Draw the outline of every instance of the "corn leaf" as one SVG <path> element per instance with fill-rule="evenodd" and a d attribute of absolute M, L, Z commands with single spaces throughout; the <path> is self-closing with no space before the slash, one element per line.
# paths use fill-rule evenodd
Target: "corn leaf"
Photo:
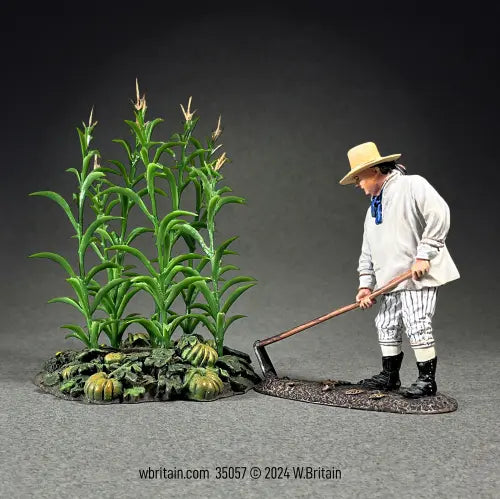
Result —
<path fill-rule="evenodd" d="M 149 294 L 153 299 L 154 302 L 157 309 L 161 307 L 162 303 L 158 301 L 158 297 L 155 295 L 154 290 L 151 289 L 147 284 L 139 282 L 140 283 L 134 283 L 134 286 L 138 289 L 142 290 Z M 139 275 L 138 275 L 133 278 L 138 277 L 143 277 Z"/>
<path fill-rule="evenodd" d="M 87 176 L 87 174 L 90 162 L 93 157 L 97 155 L 99 158 L 99 154 L 97 150 L 92 150 L 87 152 L 87 153 L 83 158 L 82 168 L 81 179 L 85 179 Z"/>
<path fill-rule="evenodd" d="M 168 168 L 164 168 L 159 165 L 158 166 L 162 171 L 157 175 L 166 179 L 169 183 L 171 195 L 173 202 L 179 200 L 179 195 L 176 178 L 172 171 Z M 178 210 L 178 206 L 173 206 L 173 210 Z"/>
<path fill-rule="evenodd" d="M 206 265 L 210 260 L 208 257 L 204 257 L 197 266 L 196 269 L 199 272 L 201 272 Z"/>
<path fill-rule="evenodd" d="M 133 187 L 138 183 L 145 178 L 145 173 L 143 173 L 136 177 L 132 183 L 131 187 Z M 147 193 L 147 188 L 146 191 Z"/>
<path fill-rule="evenodd" d="M 125 180 L 128 183 L 129 178 L 128 175 L 127 171 L 124 165 L 120 161 L 116 160 L 109 160 L 107 161 L 113 164 L 118 168 L 121 175 Z"/>
<path fill-rule="evenodd" d="M 195 138 L 194 137 L 190 137 L 189 141 L 198 149 L 202 149 L 203 147 L 201 143 Z"/>
<path fill-rule="evenodd" d="M 225 273 L 232 270 L 240 270 L 240 268 L 234 265 L 226 265 L 221 267 L 219 272 L 219 276 L 221 276 Z"/>
<path fill-rule="evenodd" d="M 118 278 L 113 280 L 112 280 L 104 286 L 99 290 L 95 297 L 92 305 L 90 311 L 92 315 L 99 305 L 104 296 L 111 290 L 122 283 L 128 280 L 124 278 Z"/>
<path fill-rule="evenodd" d="M 83 329 L 79 326 L 71 324 L 66 324 L 59 327 L 73 331 L 73 333 L 68 334 L 64 337 L 67 338 L 73 337 L 80 340 L 89 347 L 91 346 L 90 341 L 87 335 Z"/>
<path fill-rule="evenodd" d="M 84 253 L 89 245 L 92 237 L 96 231 L 96 229 L 110 220 L 123 219 L 123 217 L 111 216 L 102 216 L 93 221 L 89 226 L 86 231 L 81 241 L 79 250 Z"/>
<path fill-rule="evenodd" d="M 203 282 L 208 278 L 200 276 L 193 276 L 191 277 L 187 277 L 182 280 L 177 284 L 173 285 L 169 290 L 167 294 L 167 298 L 164 306 L 168 309 L 171 305 L 175 299 L 180 293 L 182 289 L 186 288 L 194 283 Z"/>
<path fill-rule="evenodd" d="M 195 253 L 188 253 L 186 254 L 180 255 L 171 259 L 169 263 L 162 273 L 163 274 L 170 271 L 170 269 L 184 261 L 192 259 L 202 259 L 207 258 L 202 255 Z"/>
<path fill-rule="evenodd" d="M 108 232 L 108 231 L 101 227 L 98 228 L 94 231 L 101 236 L 102 240 L 108 241 L 109 243 L 114 244 L 115 244 L 115 242 L 113 238 Z"/>
<path fill-rule="evenodd" d="M 174 333 L 176 328 L 183 322 L 187 319 L 191 318 L 193 316 L 190 314 L 185 314 L 187 315 L 182 315 L 175 317 L 171 322 L 170 320 L 169 324 L 170 336 Z"/>
<path fill-rule="evenodd" d="M 87 300 L 86 295 L 86 287 L 82 282 L 79 277 L 71 277 L 66 279 L 66 280 L 71 286 L 75 292 L 80 302 L 80 304 L 85 311 L 88 309 L 86 304 Z M 92 282 L 97 282 L 96 280 Z"/>
<path fill-rule="evenodd" d="M 105 176 L 105 174 L 101 172 L 96 171 L 92 171 L 84 180 L 80 188 L 79 201 L 80 207 L 81 205 L 82 208 L 85 197 L 90 186 L 94 181 Z"/>
<path fill-rule="evenodd" d="M 127 305 L 131 299 L 136 293 L 140 291 L 140 288 L 134 288 L 126 293 L 124 297 L 116 301 L 120 304 L 117 313 L 118 317 L 122 316 Z M 127 317 L 131 317 L 131 314 L 128 316 Z"/>
<path fill-rule="evenodd" d="M 160 302 L 162 298 L 162 291 L 159 285 L 157 280 L 149 276 L 138 276 L 131 279 L 133 284 L 138 283 L 143 283 L 147 285 L 151 290 L 151 294 L 155 296 Z"/>
<path fill-rule="evenodd" d="M 195 282 L 195 285 L 203 295 L 208 305 L 210 314 L 215 318 L 218 312 L 218 304 L 216 300 L 208 286 L 205 281 Z"/>
<path fill-rule="evenodd" d="M 201 207 L 203 199 L 202 192 L 202 187 L 199 181 L 195 178 L 193 178 L 192 181 L 195 187 L 196 199 L 196 206 L 195 208 L 197 213 L 201 212 Z"/>
<path fill-rule="evenodd" d="M 76 278 L 76 275 L 68 261 L 62 256 L 55 253 L 49 252 L 41 252 L 30 255 L 29 254 L 29 258 L 46 258 L 56 262 L 60 264 L 69 275 Z"/>
<path fill-rule="evenodd" d="M 155 190 L 154 192 L 155 187 L 154 182 L 155 172 L 160 166 L 155 163 L 148 163 L 148 157 L 142 159 L 146 166 L 146 174 L 147 190 L 152 203 L 153 211 L 154 214 L 156 211 L 156 205 Z M 142 148 L 141 153 L 145 150 Z"/>
<path fill-rule="evenodd" d="M 255 279 L 251 277 L 247 276 L 239 276 L 233 278 L 226 282 L 225 283 L 219 291 L 219 296 L 222 296 L 229 288 L 235 284 L 241 283 L 244 282 L 255 282 Z"/>
<path fill-rule="evenodd" d="M 209 150 L 207 149 L 200 148 L 188 156 L 188 157 L 186 161 L 187 164 L 191 164 L 191 163 L 195 158 L 204 154 L 205 153 L 209 152 Z"/>
<path fill-rule="evenodd" d="M 216 207 L 220 198 L 221 197 L 216 194 L 216 195 L 212 196 L 208 204 L 207 211 L 207 219 L 209 223 L 213 223 L 215 217 L 216 211 Z"/>
<path fill-rule="evenodd" d="M 94 251 L 98 256 L 101 261 L 102 261 L 105 259 L 103 255 L 95 242 L 91 242 L 90 246 L 91 246 Z"/>
<path fill-rule="evenodd" d="M 153 131 L 158 124 L 164 121 L 162 118 L 157 118 L 152 121 L 146 124 L 146 138 L 149 143 Z"/>
<path fill-rule="evenodd" d="M 212 335 L 216 336 L 216 331 L 214 323 L 210 319 L 210 318 L 202 314 L 198 314 L 192 313 L 190 316 L 197 319 L 206 326 L 209 331 L 210 331 Z"/>
<path fill-rule="evenodd" d="M 149 228 L 145 227 L 137 227 L 131 231 L 125 242 L 128 245 L 137 237 L 142 234 L 148 232 L 154 232 L 154 229 Z"/>
<path fill-rule="evenodd" d="M 224 327 L 224 332 L 227 330 L 232 323 L 239 319 L 247 317 L 248 316 L 244 315 L 243 315 L 240 314 L 229 317 L 227 320 Z"/>
<path fill-rule="evenodd" d="M 219 276 L 219 269 L 221 265 L 223 256 L 229 254 L 236 254 L 226 249 L 230 244 L 238 238 L 238 236 L 235 236 L 225 241 L 219 246 L 215 252 L 214 258 L 214 262 L 212 271 L 215 276 Z"/>
<path fill-rule="evenodd" d="M 163 195 L 161 196 L 167 197 L 167 196 L 166 192 L 161 189 L 155 186 L 154 191 L 157 194 Z M 141 198 L 145 196 L 148 192 L 147 187 L 146 187 L 138 191 L 137 192 L 137 193 Z"/>
<path fill-rule="evenodd" d="M 80 142 L 81 150 L 82 157 L 84 157 L 88 146 L 87 147 L 87 142 L 85 134 L 80 128 L 77 128 L 77 130 L 79 137 Z"/>
<path fill-rule="evenodd" d="M 133 247 L 126 245 L 114 245 L 107 248 L 107 251 L 110 250 L 124 251 L 134 256 L 140 260 L 153 277 L 157 277 L 158 275 L 155 269 L 151 264 L 148 258 L 139 250 Z"/>
<path fill-rule="evenodd" d="M 111 193 L 117 193 L 126 196 L 139 206 L 143 212 L 154 225 L 155 221 L 154 218 L 148 210 L 146 206 L 139 195 L 130 188 L 121 187 L 115 186 L 117 187 L 112 187 L 107 189 L 101 193 L 101 195 Z"/>
<path fill-rule="evenodd" d="M 213 216 L 215 216 L 218 212 L 225 204 L 232 203 L 244 204 L 247 202 L 244 198 L 236 196 L 227 196 L 225 197 L 221 197 L 218 199 L 215 207 Z"/>
<path fill-rule="evenodd" d="M 105 269 L 110 268 L 120 269 L 121 267 L 119 264 L 111 262 L 105 262 L 91 268 L 87 274 L 85 278 L 85 282 L 89 282 L 93 277 L 95 275 L 99 272 Z"/>
<path fill-rule="evenodd" d="M 164 270 L 160 276 L 163 282 L 163 287 L 169 287 L 172 281 L 176 275 L 180 272 L 184 273 L 184 275 L 195 276 L 199 276 L 198 272 L 190 267 L 182 265 L 176 265 Z"/>
<path fill-rule="evenodd" d="M 196 216 L 196 214 L 192 212 L 181 210 L 174 210 L 165 216 L 161 221 L 159 225 L 158 233 L 158 237 L 159 241 L 163 242 L 165 238 L 167 232 L 167 228 L 170 223 L 175 220 L 176 217 L 186 215 Z M 186 221 L 182 220 L 178 220 L 177 222 L 187 223 Z"/>
<path fill-rule="evenodd" d="M 121 139 L 113 139 L 112 141 L 121 145 L 122 145 L 126 152 L 129 159 L 130 161 L 132 158 L 132 154 L 130 146 L 125 140 Z"/>
<path fill-rule="evenodd" d="M 157 149 L 154 156 L 153 162 L 156 163 L 160 160 L 161 155 L 165 152 L 169 154 L 174 158 L 175 158 L 175 154 L 173 150 L 171 148 L 171 144 L 178 145 L 181 143 L 165 143 L 158 147 Z"/>
<path fill-rule="evenodd" d="M 224 337 L 225 327 L 225 313 L 220 311 L 217 315 L 216 322 L 216 328 L 217 336 L 222 338 Z"/>
<path fill-rule="evenodd" d="M 198 242 L 205 253 L 210 256 L 211 254 L 211 250 L 206 244 L 201 234 L 194 228 L 187 223 L 177 227 L 177 230 L 182 234 L 186 234 L 194 238 Z"/>
<path fill-rule="evenodd" d="M 140 143 L 143 147 L 146 146 L 146 142 L 147 142 L 142 130 L 141 129 L 135 122 L 129 120 L 125 120 L 125 121 L 133 131 L 136 135 Z"/>
<path fill-rule="evenodd" d="M 75 174 L 78 180 L 78 183 L 80 183 L 80 173 L 74 168 L 69 168 L 64 171 L 69 172 L 70 172 Z"/>
<path fill-rule="evenodd" d="M 78 310 L 78 311 L 84 315 L 85 315 L 83 310 L 80 306 L 75 300 L 68 297 L 57 297 L 49 300 L 48 303 L 64 303 L 72 306 Z"/>
<path fill-rule="evenodd" d="M 192 309 L 197 308 L 202 310 L 208 313 L 208 314 L 212 314 L 211 313 L 209 306 L 206 304 L 200 303 L 198 302 L 193 304 L 189 307 Z"/>
<path fill-rule="evenodd" d="M 80 231 L 77 223 L 66 200 L 60 195 L 58 193 L 51 191 L 38 191 L 28 194 L 31 196 L 43 196 L 53 200 L 63 209 L 70 221 L 74 228 L 76 233 Z"/>
<path fill-rule="evenodd" d="M 96 321 L 92 321 L 90 328 L 89 337 L 91 346 L 92 345 L 96 345 L 96 347 L 98 343 L 98 339 L 102 328 L 102 320 L 94 320 Z"/>
<path fill-rule="evenodd" d="M 237 288 L 228 298 L 221 310 L 222 312 L 226 313 L 229 309 L 239 297 L 240 295 L 248 289 L 254 286 L 257 283 L 253 283 Z"/>
<path fill-rule="evenodd" d="M 124 298 L 125 295 L 132 285 L 132 283 L 130 279 L 127 280 L 127 281 L 120 286 L 119 287 L 117 291 L 116 300 L 115 298 L 115 303 L 120 304 Z M 124 269 L 129 266 L 126 266 L 122 268 Z"/>
<path fill-rule="evenodd" d="M 143 318 L 133 318 L 126 321 L 128 324 L 135 323 L 141 324 L 146 330 L 150 335 L 150 336 L 155 338 L 160 341 L 162 340 L 161 329 L 159 325 L 158 321 L 155 321 Z"/>
<path fill-rule="evenodd" d="M 148 151 L 146 147 L 142 147 L 140 151 L 140 156 L 146 168 L 150 164 Z"/>

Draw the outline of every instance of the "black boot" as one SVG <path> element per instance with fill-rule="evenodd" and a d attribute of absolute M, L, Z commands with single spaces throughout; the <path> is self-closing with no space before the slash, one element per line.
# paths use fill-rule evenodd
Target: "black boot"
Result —
<path fill-rule="evenodd" d="M 417 362 L 417 364 L 419 375 L 415 383 L 414 383 L 407 389 L 403 391 L 403 395 L 408 398 L 418 398 L 426 396 L 431 396 L 436 394 L 437 388 L 435 380 L 435 376 L 437 361 L 437 357 L 425 362 Z"/>
<path fill-rule="evenodd" d="M 391 390 L 398 390 L 401 384 L 400 381 L 399 372 L 404 354 L 402 351 L 397 356 L 386 356 L 382 357 L 383 370 L 378 374 L 374 375 L 372 378 L 361 380 L 358 384 L 364 388 L 390 391 Z"/>

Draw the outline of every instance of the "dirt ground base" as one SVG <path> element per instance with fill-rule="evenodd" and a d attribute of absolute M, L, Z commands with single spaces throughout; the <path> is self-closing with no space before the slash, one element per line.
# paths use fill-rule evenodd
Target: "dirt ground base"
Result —
<path fill-rule="evenodd" d="M 407 414 L 436 414 L 457 411 L 458 405 L 456 400 L 439 392 L 434 396 L 423 397 L 418 399 L 404 398 L 400 391 L 396 392 L 382 392 L 378 390 L 369 390 L 347 381 L 333 380 L 315 381 L 284 378 L 268 376 L 259 384 L 254 387 L 256 391 L 263 394 L 292 400 L 361 410 Z"/>

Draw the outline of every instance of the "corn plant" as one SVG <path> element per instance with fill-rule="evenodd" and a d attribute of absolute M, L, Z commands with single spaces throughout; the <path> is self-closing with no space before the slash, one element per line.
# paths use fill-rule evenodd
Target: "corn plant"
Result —
<path fill-rule="evenodd" d="M 190 314 L 179 315 L 170 308 L 182 291 L 196 282 L 207 279 L 201 275 L 197 269 L 182 263 L 186 261 L 193 262 L 197 259 L 205 260 L 204 256 L 192 251 L 187 254 L 174 257 L 172 252 L 175 244 L 181 235 L 191 238 L 202 239 L 196 228 L 180 217 L 185 216 L 197 216 L 193 212 L 179 209 L 180 199 L 179 179 L 182 179 L 182 172 L 176 177 L 171 169 L 159 162 L 162 153 L 166 151 L 172 152 L 172 146 L 183 145 L 178 141 L 160 142 L 151 140 L 151 134 L 154 126 L 161 121 L 157 119 L 152 122 L 145 122 L 145 99 L 135 114 L 135 122 L 127 121 L 139 145 L 139 155 L 145 169 L 146 191 L 149 196 L 150 208 L 130 186 L 126 187 L 113 186 L 100 193 L 103 197 L 115 192 L 139 206 L 152 226 L 157 256 L 152 262 L 142 252 L 128 243 L 110 245 L 105 251 L 113 250 L 133 255 L 143 264 L 148 274 L 132 276 L 130 283 L 136 289 L 141 289 L 150 294 L 155 305 L 155 314 L 150 318 L 133 318 L 126 321 L 128 323 L 140 323 L 148 332 L 154 345 L 167 347 L 171 346 L 171 337 L 176 328 L 187 319 L 192 318 Z M 159 215 L 156 194 L 165 192 L 156 186 L 156 181 L 164 179 L 169 186 L 172 203 L 172 211 L 163 216 Z M 178 282 L 174 280 L 178 274 L 184 274 L 184 278 Z M 154 151 L 153 162 L 149 159 Z M 156 261 L 158 269 L 153 265 Z"/>
<path fill-rule="evenodd" d="M 113 198 L 111 192 L 104 193 L 101 189 L 103 183 L 112 187 L 116 186 L 110 180 L 100 178 L 97 182 L 90 197 L 92 201 L 92 207 L 97 217 L 109 215 L 115 206 L 119 205 L 121 210 L 120 231 L 108 230 L 106 223 L 98 228 L 99 244 L 94 243 L 90 244 L 102 262 L 111 261 L 116 262 L 117 268 L 107 268 L 109 282 L 117 277 L 121 270 L 123 276 L 131 277 L 137 275 L 130 270 L 136 266 L 132 265 L 124 265 L 125 252 L 119 251 L 112 255 L 108 253 L 111 246 L 129 245 L 141 234 L 153 232 L 152 228 L 137 226 L 128 233 L 128 220 L 130 212 L 135 203 L 134 199 L 119 192 Z M 125 309 L 131 299 L 141 288 L 131 286 L 133 282 L 129 279 L 112 289 L 99 305 L 99 309 L 104 311 L 108 318 L 103 325 L 103 330 L 108 337 L 112 346 L 118 348 L 122 340 L 122 336 L 130 323 L 129 319 L 140 314 L 133 313 L 123 317 Z M 94 170 L 113 175 L 121 180 L 127 188 L 135 191 L 138 197 L 142 198 L 148 194 L 148 189 L 144 187 L 140 189 L 136 186 L 145 179 L 145 173 L 138 173 L 138 168 L 141 158 L 140 153 L 141 145 L 137 137 L 133 146 L 123 139 L 117 139 L 113 141 L 123 146 L 127 156 L 128 166 L 117 160 L 109 160 L 111 166 L 103 167 L 96 164 Z M 143 124 L 146 111 L 146 102 L 144 97 L 140 97 L 137 80 L 136 87 L 137 100 L 135 104 L 136 119 Z M 149 140 L 154 129 L 162 120 L 157 119 L 147 127 L 146 134 Z M 167 195 L 160 189 L 156 189 L 156 194 Z M 134 122 L 126 121 L 129 126 Z"/>
<path fill-rule="evenodd" d="M 83 315 L 85 320 L 85 327 L 75 324 L 66 324 L 60 327 L 73 331 L 65 337 L 74 337 L 80 339 L 89 347 L 97 347 L 99 337 L 105 321 L 94 317 L 96 311 L 103 300 L 107 297 L 111 290 L 127 280 L 122 277 L 115 278 L 101 286 L 94 278 L 98 273 L 106 269 L 120 269 L 119 263 L 108 261 L 102 262 L 86 271 L 85 266 L 85 256 L 89 246 L 94 244 L 94 233 L 105 224 L 120 217 L 109 215 L 103 215 L 94 220 L 85 229 L 84 210 L 90 186 L 96 181 L 104 176 L 104 172 L 94 171 L 89 171 L 91 160 L 99 155 L 98 151 L 88 149 L 92 138 L 92 132 L 96 124 L 92 122 L 92 112 L 91 112 L 88 125 L 83 122 L 83 130 L 78 128 L 81 149 L 82 161 L 81 171 L 71 167 L 67 170 L 76 176 L 78 184 L 78 191 L 72 195 L 77 204 L 76 217 L 67 201 L 59 194 L 53 191 L 40 191 L 29 194 L 49 198 L 57 203 L 63 210 L 75 231 L 78 244 L 77 252 L 78 266 L 77 272 L 62 255 L 51 252 L 36 253 L 29 256 L 36 258 L 46 258 L 57 262 L 70 276 L 66 279 L 76 293 L 76 298 L 64 296 L 51 299 L 49 303 L 59 302 L 71 305 Z"/>
<path fill-rule="evenodd" d="M 229 326 L 244 315 L 228 316 L 228 311 L 241 294 L 255 284 L 254 279 L 247 276 L 237 276 L 226 281 L 224 274 L 239 267 L 223 264 L 224 256 L 236 253 L 227 249 L 236 237 L 217 245 L 215 239 L 215 216 L 225 204 L 246 202 L 242 197 L 225 195 L 231 188 L 216 186 L 224 178 L 218 171 L 227 160 L 225 153 L 216 159 L 215 154 L 219 147 L 215 145 L 221 132 L 220 118 L 216 129 L 203 147 L 193 134 L 198 119 L 190 109 L 191 97 L 186 110 L 181 106 L 185 119 L 183 132 L 174 134 L 165 142 L 151 139 L 153 132 L 162 119 L 146 120 L 146 99 L 140 96 L 137 81 L 134 120 L 125 120 L 133 136 L 133 142 L 123 139 L 116 139 L 126 153 L 127 161 L 110 160 L 104 167 L 99 164 L 99 151 L 88 149 L 95 123 L 84 124 L 83 130 L 78 129 L 82 155 L 82 170 L 67 169 L 77 177 L 79 191 L 73 196 L 78 205 L 76 218 L 63 196 L 51 191 L 40 191 L 32 194 L 51 198 L 61 206 L 75 229 L 78 246 L 78 272 L 74 270 L 65 258 L 55 253 L 38 253 L 31 256 L 48 258 L 57 262 L 70 274 L 68 281 L 76 293 L 76 298 L 60 297 L 49 301 L 67 303 L 78 309 L 85 317 L 85 327 L 71 323 L 63 326 L 73 332 L 66 336 L 80 339 L 89 347 L 97 347 L 101 331 L 107 335 L 112 346 L 119 347 L 126 328 L 131 324 L 140 324 L 148 331 L 152 346 L 171 347 L 173 333 L 180 326 L 186 334 L 191 334 L 200 323 L 206 326 L 214 337 L 218 351 L 221 356 L 225 334 Z M 140 290 L 148 293 L 153 298 L 154 312 L 149 318 L 135 313 L 124 315 L 128 303 Z M 155 255 L 151 259 L 133 245 L 136 238 L 147 232 L 153 236 Z M 182 196 L 189 184 L 193 186 L 196 194 L 194 211 L 182 208 Z M 132 228 L 129 223 L 130 210 L 139 208 L 148 220 L 144 225 Z M 90 247 L 101 262 L 86 272 L 85 255 Z M 161 214 L 157 196 L 170 197 L 171 211 Z M 84 227 L 84 208 L 87 201 L 95 214 L 95 220 Z M 135 265 L 125 265 L 126 256 L 132 256 L 145 268 L 143 273 L 132 271 Z M 181 315 L 173 310 L 174 304 L 181 296 L 186 310 Z M 184 240 L 188 253 L 176 254 L 175 249 L 179 240 Z M 95 277 L 105 270 L 107 281 L 102 286 Z M 233 290 L 225 300 L 222 296 L 239 283 L 248 283 Z M 115 207 L 121 211 L 119 216 L 111 215 Z M 96 318 L 97 311 L 105 313 L 105 317 Z M 167 190 L 160 189 L 160 183 L 166 184 Z M 95 167 L 90 171 L 92 157 Z M 200 295 L 206 300 L 204 304 L 199 299 Z"/>
<path fill-rule="evenodd" d="M 241 197 L 223 194 L 232 190 L 226 186 L 217 189 L 217 185 L 224 177 L 218 172 L 227 159 L 225 152 L 218 158 L 214 160 L 213 155 L 218 148 L 215 144 L 221 132 L 220 119 L 216 128 L 204 149 L 198 141 L 192 141 L 198 149 L 189 156 L 183 166 L 188 170 L 188 178 L 194 183 L 196 190 L 196 209 L 198 213 L 195 223 L 207 229 L 209 241 L 208 245 L 199 234 L 193 232 L 193 236 L 200 245 L 209 261 L 211 273 L 209 282 L 203 281 L 195 282 L 189 291 L 184 296 L 188 311 L 196 308 L 203 310 L 204 314 L 195 313 L 191 314 L 193 320 L 202 322 L 213 335 L 219 355 L 223 355 L 223 347 L 225 334 L 230 325 L 235 321 L 246 316 L 242 315 L 227 316 L 229 309 L 242 294 L 256 283 L 254 278 L 247 276 L 236 276 L 226 282 L 223 276 L 226 272 L 240 269 L 233 265 L 222 265 L 224 256 L 237 253 L 226 248 L 238 237 L 230 238 L 217 247 L 215 243 L 215 218 L 217 214 L 224 205 L 232 203 L 244 204 L 246 200 Z M 185 134 L 192 132 L 196 123 L 190 110 L 190 101 L 186 112 L 183 108 L 186 121 Z M 250 282 L 233 290 L 224 301 L 223 296 L 232 286 L 245 282 Z M 197 295 L 193 288 L 204 296 L 207 303 L 193 302 Z M 195 166 L 195 159 L 199 161 Z"/>

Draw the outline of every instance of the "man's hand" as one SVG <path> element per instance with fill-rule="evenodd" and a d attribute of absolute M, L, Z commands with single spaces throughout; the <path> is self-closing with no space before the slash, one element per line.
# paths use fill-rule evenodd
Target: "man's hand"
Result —
<path fill-rule="evenodd" d="M 413 264 L 411 268 L 412 272 L 412 278 L 416 280 L 418 280 L 422 277 L 429 272 L 430 267 L 430 263 L 429 260 L 417 259 L 416 260 L 414 264 Z"/>
<path fill-rule="evenodd" d="M 368 288 L 360 288 L 356 296 L 356 302 L 360 302 L 360 308 L 365 309 L 370 308 L 375 302 L 376 304 L 376 300 L 372 300 L 367 297 L 372 293 L 372 290 Z"/>

